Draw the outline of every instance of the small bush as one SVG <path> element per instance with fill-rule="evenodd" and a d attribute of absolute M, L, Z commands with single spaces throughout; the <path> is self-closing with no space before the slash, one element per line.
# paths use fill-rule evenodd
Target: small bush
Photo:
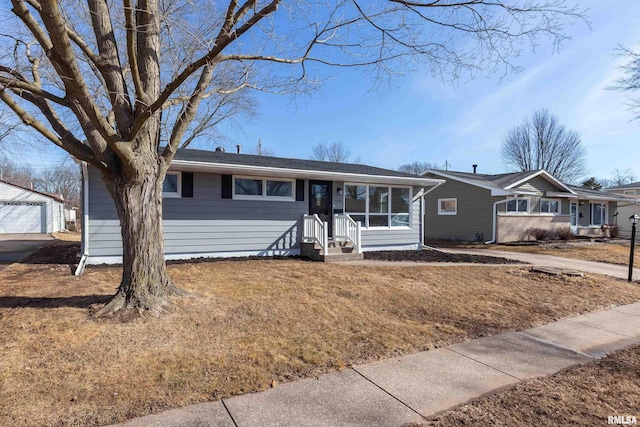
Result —
<path fill-rule="evenodd" d="M 550 238 L 552 234 L 550 230 L 542 228 L 530 228 L 527 233 L 528 235 L 536 240 L 540 241 L 545 240 Z"/>
<path fill-rule="evenodd" d="M 618 237 L 619 233 L 619 228 L 617 225 L 611 224 L 604 224 L 606 225 L 602 225 L 601 230 L 606 234 L 607 230 L 608 232 L 609 237 L 614 238 Z"/>
<path fill-rule="evenodd" d="M 555 232 L 559 239 L 564 240 L 569 240 L 574 238 L 575 236 L 571 227 L 559 227 L 555 229 Z"/>

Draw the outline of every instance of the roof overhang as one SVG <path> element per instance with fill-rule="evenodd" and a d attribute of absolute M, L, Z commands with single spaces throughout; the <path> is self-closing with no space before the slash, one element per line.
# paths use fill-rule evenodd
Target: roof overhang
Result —
<path fill-rule="evenodd" d="M 606 201 L 633 202 L 633 199 L 626 197 L 618 197 L 610 195 L 603 194 L 593 195 L 574 193 L 570 193 L 558 192 L 546 191 L 546 197 L 566 198 L 575 199 L 591 200 Z"/>
<path fill-rule="evenodd" d="M 481 188 L 486 189 L 491 191 L 491 196 L 508 196 L 513 195 L 513 192 L 505 190 L 499 187 L 495 186 L 486 185 L 473 180 L 464 178 L 449 174 L 436 170 L 429 169 L 424 173 L 431 173 L 442 177 L 448 179 L 456 181 L 461 182 Z"/>
<path fill-rule="evenodd" d="M 175 170 L 193 172 L 202 172 L 232 174 L 239 174 L 253 176 L 261 176 L 304 179 L 335 180 L 345 181 L 359 183 L 377 183 L 418 186 L 427 187 L 438 185 L 446 182 L 441 179 L 433 179 L 429 178 L 377 175 L 357 174 L 351 173 L 305 170 L 233 164 L 201 162 L 181 160 L 173 160 L 170 167 L 171 170 Z"/>

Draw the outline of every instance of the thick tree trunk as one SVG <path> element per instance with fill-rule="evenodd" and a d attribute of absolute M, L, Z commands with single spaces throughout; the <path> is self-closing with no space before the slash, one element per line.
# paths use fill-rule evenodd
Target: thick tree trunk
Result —
<path fill-rule="evenodd" d="M 185 293 L 174 285 L 168 275 L 165 266 L 162 221 L 162 185 L 165 175 L 165 170 L 155 158 L 139 163 L 140 168 L 135 168 L 135 178 L 125 178 L 121 175 L 115 178 L 103 177 L 105 183 L 115 202 L 120 221 L 123 247 L 123 267 L 122 280 L 115 296 L 105 307 L 98 312 L 97 316 L 107 315 L 128 309 L 147 310 L 157 313 L 167 302 L 167 297 Z"/>

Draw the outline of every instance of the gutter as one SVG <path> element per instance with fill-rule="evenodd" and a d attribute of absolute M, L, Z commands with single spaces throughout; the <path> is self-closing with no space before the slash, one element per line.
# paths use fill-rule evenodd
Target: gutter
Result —
<path fill-rule="evenodd" d="M 89 194 L 88 171 L 87 163 L 83 161 L 81 164 L 83 189 L 83 211 L 82 234 L 82 243 L 83 253 L 74 274 L 75 276 L 79 276 L 83 273 L 89 254 Z"/>
<path fill-rule="evenodd" d="M 492 235 L 492 239 L 489 241 L 484 242 L 485 245 L 492 244 L 496 242 L 497 220 L 497 205 L 502 203 L 506 203 L 510 201 L 517 200 L 518 198 L 518 194 L 516 194 L 515 197 L 497 201 L 493 205 L 493 222 Z"/>

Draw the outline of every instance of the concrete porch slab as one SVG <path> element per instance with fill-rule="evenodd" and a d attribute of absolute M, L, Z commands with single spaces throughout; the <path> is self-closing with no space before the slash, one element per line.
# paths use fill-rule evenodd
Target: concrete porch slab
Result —
<path fill-rule="evenodd" d="M 512 332 L 485 338 L 477 339 L 450 346 L 450 349 L 465 356 L 520 379 L 525 379 L 552 374 L 574 364 L 592 360 L 592 358 L 567 349 L 555 346 L 530 336 Z"/>
<path fill-rule="evenodd" d="M 119 427 L 234 427 L 234 423 L 221 402 L 217 401 L 193 405 L 133 419 L 121 424 L 116 425 Z"/>
<path fill-rule="evenodd" d="M 516 383 L 519 380 L 447 349 L 439 349 L 355 367 L 357 371 L 425 417 L 448 409 L 496 389 Z"/>
<path fill-rule="evenodd" d="M 552 342 L 564 347 L 595 357 L 602 357 L 615 351 L 623 349 L 635 344 L 637 340 L 618 333 L 604 330 L 599 328 L 595 328 L 586 324 L 564 320 L 560 321 L 522 331 L 522 333 L 533 337 Z"/>
<path fill-rule="evenodd" d="M 284 384 L 263 392 L 223 399 L 238 426 L 247 427 L 277 426 L 281 427 L 314 426 L 387 426 L 423 422 L 423 418 L 352 370 L 323 375 L 318 379 L 308 379 Z"/>

